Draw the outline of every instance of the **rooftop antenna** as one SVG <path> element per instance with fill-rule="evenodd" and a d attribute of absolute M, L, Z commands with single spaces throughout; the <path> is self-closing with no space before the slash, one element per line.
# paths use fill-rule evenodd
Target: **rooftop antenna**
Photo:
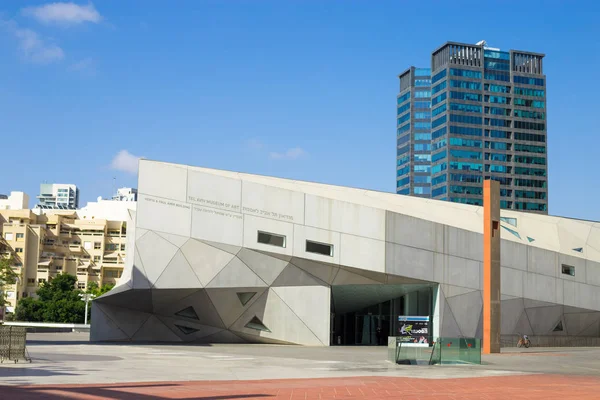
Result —
<path fill-rule="evenodd" d="M 116 195 L 117 191 L 116 190 L 116 177 L 113 177 L 113 196 Z"/>

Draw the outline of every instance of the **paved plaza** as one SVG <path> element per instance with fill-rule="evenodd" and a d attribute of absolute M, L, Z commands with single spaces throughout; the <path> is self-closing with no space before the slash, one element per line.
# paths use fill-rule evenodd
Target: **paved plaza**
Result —
<path fill-rule="evenodd" d="M 600 392 L 600 348 L 531 348 L 526 350 L 508 349 L 499 355 L 485 356 L 481 366 L 406 366 L 394 365 L 386 361 L 386 347 L 311 347 L 264 345 L 167 345 L 89 344 L 86 334 L 29 334 L 29 350 L 34 363 L 0 364 L 0 398 L 23 399 L 135 399 L 405 399 L 545 399 L 596 398 Z"/>

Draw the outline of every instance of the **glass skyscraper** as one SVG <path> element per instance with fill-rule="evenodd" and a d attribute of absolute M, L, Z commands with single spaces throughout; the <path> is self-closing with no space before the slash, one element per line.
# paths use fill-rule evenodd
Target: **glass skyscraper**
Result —
<path fill-rule="evenodd" d="M 547 166 L 546 79 L 543 73 L 543 54 L 511 50 L 506 52 L 490 48 L 482 41 L 475 45 L 448 42 L 432 53 L 431 69 L 411 67 L 400 75 L 400 90 L 397 100 L 397 193 L 477 205 L 483 205 L 483 181 L 487 179 L 497 180 L 501 184 L 501 208 L 548 213 Z"/>

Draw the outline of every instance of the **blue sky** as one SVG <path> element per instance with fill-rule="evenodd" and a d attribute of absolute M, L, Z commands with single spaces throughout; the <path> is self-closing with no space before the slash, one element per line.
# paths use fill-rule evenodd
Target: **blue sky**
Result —
<path fill-rule="evenodd" d="M 550 213 L 600 221 L 600 180 L 596 162 L 600 140 L 597 118 L 600 80 L 593 76 L 600 66 L 600 6 L 596 2 L 538 1 L 300 1 L 113 1 L 79 2 L 47 7 L 54 2 L 12 0 L 0 3 L 0 76 L 0 125 L 3 169 L 11 173 L 0 173 L 0 194 L 20 189 L 35 197 L 42 181 L 79 184 L 83 202 L 111 194 L 114 176 L 118 186 L 135 186 L 136 178 L 130 167 L 135 156 L 174 162 L 387 191 L 395 191 L 395 100 L 398 89 L 397 75 L 410 65 L 428 66 L 431 51 L 448 40 L 472 43 L 485 39 L 491 47 L 536 51 L 546 54 L 548 110 Z"/>

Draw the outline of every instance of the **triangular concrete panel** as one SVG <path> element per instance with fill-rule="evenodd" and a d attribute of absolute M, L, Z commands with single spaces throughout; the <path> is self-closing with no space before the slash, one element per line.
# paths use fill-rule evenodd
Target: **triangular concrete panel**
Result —
<path fill-rule="evenodd" d="M 566 330 L 568 335 L 573 336 L 578 336 L 591 325 L 596 322 L 600 321 L 600 312 L 592 312 L 588 313 L 573 313 L 564 315 L 564 326 Z"/>
<path fill-rule="evenodd" d="M 138 331 L 135 334 L 132 338 L 133 341 L 150 342 L 179 342 L 183 340 L 177 335 L 155 316 L 151 315 Z"/>
<path fill-rule="evenodd" d="M 328 286 L 326 283 L 316 278 L 299 268 L 292 264 L 288 264 L 288 265 L 275 280 L 271 285 L 272 287 L 289 286 Z"/>
<path fill-rule="evenodd" d="M 526 313 L 525 310 L 524 310 L 516 324 L 515 327 L 513 334 L 524 335 L 532 335 L 533 331 L 530 324 Z"/>
<path fill-rule="evenodd" d="M 516 299 L 504 300 L 501 303 L 501 334 L 513 334 L 515 330 L 517 324 L 524 310 L 523 299 L 521 298 L 514 298 Z"/>
<path fill-rule="evenodd" d="M 556 303 L 548 302 L 541 301 L 524 298 L 524 307 L 527 309 L 531 308 L 542 307 L 557 306 L 557 304 Z"/>
<path fill-rule="evenodd" d="M 250 334 L 239 332 L 232 332 L 237 336 L 244 340 L 248 343 L 271 344 L 282 345 L 294 345 L 297 343 L 293 343 L 275 339 L 264 337 L 258 336 L 258 334 Z"/>
<path fill-rule="evenodd" d="M 292 256 L 288 255 L 271 252 L 266 251 L 262 250 L 252 249 L 255 251 L 271 257 L 273 257 L 286 262 L 291 262 Z"/>
<path fill-rule="evenodd" d="M 136 247 L 134 251 L 134 264 L 132 268 L 132 287 L 135 289 L 151 289 L 151 284 L 146 276 L 146 272 L 144 268 L 142 260 Z"/>
<path fill-rule="evenodd" d="M 328 284 L 332 284 L 334 279 L 338 272 L 339 266 L 328 264 L 306 259 L 293 257 L 290 263 L 298 267 L 313 276 L 327 283 Z"/>
<path fill-rule="evenodd" d="M 481 292 L 478 291 L 473 292 L 445 299 L 451 309 L 455 320 L 458 324 L 463 335 L 467 337 L 475 337 L 476 332 L 479 319 L 483 305 Z"/>
<path fill-rule="evenodd" d="M 237 257 L 242 261 L 268 285 L 271 285 L 274 281 L 288 264 L 288 262 L 270 256 L 265 254 L 244 248 L 238 253 Z"/>
<path fill-rule="evenodd" d="M 267 289 L 266 287 L 254 287 L 252 288 L 242 287 L 236 288 L 207 288 L 206 291 L 226 327 L 230 327 L 242 314 L 245 310 L 253 304 Z M 249 301 L 244 306 L 240 301 L 237 294 L 239 292 L 257 292 Z"/>
<path fill-rule="evenodd" d="M 91 330 L 90 337 L 90 341 L 94 342 L 101 341 L 129 341 L 130 337 L 122 330 L 120 328 L 117 323 L 111 320 L 98 304 L 92 304 L 91 320 L 91 324 L 95 328 Z"/>
<path fill-rule="evenodd" d="M 381 284 L 381 282 L 376 281 L 360 275 L 354 273 L 341 268 L 334 279 L 332 286 L 333 285 L 362 285 Z"/>
<path fill-rule="evenodd" d="M 233 255 L 237 255 L 241 248 L 240 246 L 236 246 L 222 243 L 204 240 L 198 240 L 208 245 L 216 248 L 231 254 Z"/>
<path fill-rule="evenodd" d="M 545 307 L 525 308 L 534 335 L 547 335 L 552 334 L 554 328 L 563 315 L 563 305 L 556 305 L 549 307 Z"/>
<path fill-rule="evenodd" d="M 142 238 L 136 242 L 136 247 L 141 258 L 147 278 L 152 285 L 155 282 L 165 269 L 177 252 L 178 248 L 152 231 L 150 231 Z"/>
<path fill-rule="evenodd" d="M 589 337 L 600 337 L 600 320 L 592 323 L 578 334 L 578 336 Z"/>
<path fill-rule="evenodd" d="M 185 244 L 190 238 L 186 236 L 177 235 L 173 234 L 160 232 L 156 232 L 157 234 L 172 244 L 179 248 Z"/>
<path fill-rule="evenodd" d="M 136 227 L 135 230 L 135 238 L 136 242 L 138 240 L 145 235 L 148 231 L 147 229 L 140 228 Z"/>
<path fill-rule="evenodd" d="M 189 264 L 187 260 L 181 251 L 178 251 L 160 276 L 156 281 L 153 288 L 159 289 L 180 288 L 203 288 L 201 283 Z"/>
<path fill-rule="evenodd" d="M 330 303 L 331 295 L 330 287 L 318 286 L 287 286 L 285 287 L 273 287 L 271 290 L 277 294 L 283 301 L 303 322 L 320 341 L 324 345 L 328 345 L 330 340 L 329 336 L 330 332 L 328 324 L 324 323 L 330 315 L 330 307 L 326 306 Z"/>
<path fill-rule="evenodd" d="M 180 248 L 191 267 L 204 287 L 230 262 L 236 257 L 234 255 L 194 239 L 190 239 Z"/>
<path fill-rule="evenodd" d="M 198 289 L 152 289 L 152 301 L 153 311 L 155 312 L 158 310 L 164 309 L 170 306 L 171 304 L 176 303 L 198 291 Z"/>
<path fill-rule="evenodd" d="M 473 289 L 456 286 L 444 284 L 441 284 L 442 289 L 444 294 L 447 300 L 448 299 L 454 297 L 463 295 L 477 291 L 476 289 Z"/>
<path fill-rule="evenodd" d="M 509 295 L 501 294 L 501 301 L 516 299 L 520 299 L 521 298 L 517 296 L 513 296 Z"/>
<path fill-rule="evenodd" d="M 582 308 L 568 306 L 564 306 L 564 312 L 565 314 L 578 313 L 592 313 L 597 311 L 593 310 Z"/>
<path fill-rule="evenodd" d="M 319 339 L 305 324 L 288 306 L 279 296 L 269 291 L 267 296 L 263 295 L 248 309 L 244 313 L 229 329 L 235 333 L 239 332 L 256 337 L 274 339 L 287 342 L 305 345 L 320 346 L 324 344 Z M 261 331 L 248 328 L 246 326 L 255 316 L 272 332 Z"/>
<path fill-rule="evenodd" d="M 255 316 L 259 317 L 261 320 L 265 312 L 267 303 L 267 299 L 269 295 L 269 289 L 265 288 L 263 293 L 259 296 L 258 294 L 252 303 L 246 306 L 238 318 L 228 325 L 228 329 L 236 334 L 247 332 L 248 335 L 255 336 L 259 336 L 259 332 L 252 330 L 248 330 L 243 327 Z M 227 315 L 227 319 L 230 320 L 232 315 Z"/>
<path fill-rule="evenodd" d="M 228 330 L 221 331 L 203 338 L 206 343 L 247 343 L 247 341 L 239 336 Z"/>
<path fill-rule="evenodd" d="M 224 330 L 223 328 L 205 325 L 186 319 L 185 320 L 181 319 L 173 318 L 162 316 L 158 316 L 162 323 L 166 326 L 183 341 L 188 342 L 204 342 L 203 338 L 213 335 Z"/>
<path fill-rule="evenodd" d="M 462 337 L 463 335 L 455 319 L 451 309 L 444 299 L 444 304 L 441 328 L 440 333 L 441 337 Z"/>
<path fill-rule="evenodd" d="M 388 274 L 382 272 L 378 272 L 362 269 L 344 266 L 340 266 L 340 268 L 352 273 L 365 277 L 382 284 L 386 284 Z"/>
<path fill-rule="evenodd" d="M 224 267 L 206 287 L 209 288 L 233 288 L 242 286 L 247 287 L 264 287 L 269 286 L 244 263 L 239 258 L 235 257 Z"/>
<path fill-rule="evenodd" d="M 198 290 L 192 294 L 178 301 L 165 304 L 164 307 L 157 307 L 154 312 L 158 315 L 183 320 L 187 320 L 199 324 L 221 328 L 225 328 L 224 324 L 210 298 L 205 290 Z M 187 319 L 175 314 L 191 306 L 198 317 L 198 320 L 192 319 Z"/>
<path fill-rule="evenodd" d="M 151 290 L 147 289 L 140 290 L 136 289 L 133 289 L 124 291 L 108 296 L 103 296 L 93 301 L 96 302 L 113 306 L 135 310 L 150 313 L 152 312 L 152 295 Z"/>
<path fill-rule="evenodd" d="M 124 308 L 114 306 L 106 304 L 98 303 L 98 308 L 107 315 L 110 315 L 110 319 L 130 338 L 135 334 L 149 317 L 151 314 Z"/>

